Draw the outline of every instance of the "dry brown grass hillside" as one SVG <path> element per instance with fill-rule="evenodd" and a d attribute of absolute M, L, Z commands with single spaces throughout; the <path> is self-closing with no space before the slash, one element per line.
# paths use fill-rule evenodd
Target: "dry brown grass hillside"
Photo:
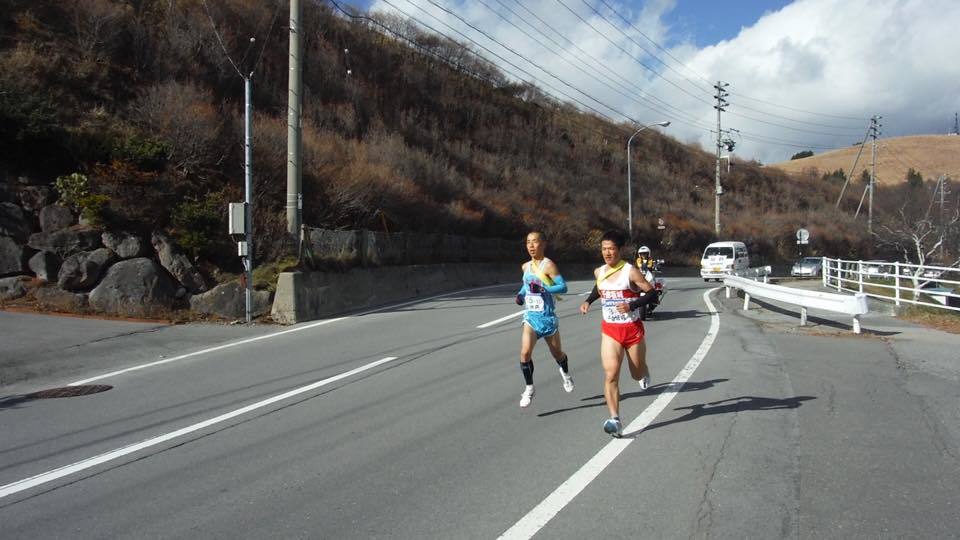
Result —
<path fill-rule="evenodd" d="M 912 168 L 921 173 L 924 179 L 935 179 L 942 174 L 946 174 L 953 178 L 960 178 L 960 136 L 942 135 L 920 135 L 883 139 L 879 140 L 877 164 L 877 176 L 879 184 L 894 185 L 905 182 L 908 169 Z M 854 161 L 860 146 L 852 146 L 801 159 L 768 165 L 791 174 L 806 176 L 816 176 L 841 169 L 847 174 Z M 870 158 L 870 144 L 864 148 L 856 169 L 851 178 L 859 178 L 865 167 L 869 168 Z"/>

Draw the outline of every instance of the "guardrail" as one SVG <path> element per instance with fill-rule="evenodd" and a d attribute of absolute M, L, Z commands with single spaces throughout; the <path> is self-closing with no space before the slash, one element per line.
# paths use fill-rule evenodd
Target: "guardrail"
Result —
<path fill-rule="evenodd" d="M 960 311 L 960 268 L 913 264 L 896 262 L 832 259 L 824 257 L 823 261 L 822 282 L 825 287 L 861 293 L 871 297 L 893 302 L 897 307 L 904 303 L 927 306 L 955 311 Z"/>
<path fill-rule="evenodd" d="M 735 276 L 729 276 L 723 279 L 728 299 L 730 295 L 730 288 L 736 288 L 744 291 L 744 310 L 748 310 L 751 296 L 797 305 L 801 307 L 800 325 L 805 327 L 807 320 L 807 309 L 811 308 L 840 313 L 851 316 L 853 320 L 852 327 L 855 334 L 861 333 L 860 316 L 868 312 L 868 308 L 865 294 L 859 293 L 852 295 L 845 295 L 799 289 L 769 284 Z"/>

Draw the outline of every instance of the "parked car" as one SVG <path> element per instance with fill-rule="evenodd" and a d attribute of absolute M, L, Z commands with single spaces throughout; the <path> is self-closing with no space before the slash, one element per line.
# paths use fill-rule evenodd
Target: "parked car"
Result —
<path fill-rule="evenodd" d="M 791 275 L 797 277 L 820 277 L 822 270 L 822 257 L 804 257 L 796 262 L 793 266 L 791 271 Z"/>
<path fill-rule="evenodd" d="M 862 264 L 862 273 L 868 275 L 881 275 L 889 272 L 889 264 L 884 261 L 864 261 Z"/>

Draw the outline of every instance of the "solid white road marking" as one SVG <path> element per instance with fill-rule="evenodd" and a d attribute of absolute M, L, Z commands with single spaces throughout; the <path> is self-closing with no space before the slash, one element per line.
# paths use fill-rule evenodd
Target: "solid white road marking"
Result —
<path fill-rule="evenodd" d="M 324 320 L 285 330 L 221 345 L 173 357 L 110 372 L 71 383 L 67 386 L 77 386 L 127 373 L 177 361 L 187 358 L 238 346 L 257 341 L 273 338 L 292 333 L 297 332 L 356 317 L 406 306 L 435 299 L 454 295 L 476 290 L 481 290 L 505 286 L 503 285 L 493 285 L 469 289 L 461 290 L 398 304 L 381 307 L 354 315 Z"/>
<path fill-rule="evenodd" d="M 500 318 L 477 326 L 476 328 L 481 329 L 489 327 L 495 325 L 499 323 L 516 317 L 523 314 L 525 312 L 522 310 L 520 311 Z"/>
<path fill-rule="evenodd" d="M 56 469 L 0 487 L 0 499 L 17 493 L 119 458 L 127 455 L 200 430 L 272 404 L 332 383 L 398 359 L 395 357 L 388 357 L 364 365 L 354 369 L 266 399 L 218 416 L 163 435 L 117 449 Z"/>
<path fill-rule="evenodd" d="M 530 539 L 602 472 L 635 438 L 629 437 L 612 440 L 574 474 L 515 524 L 501 535 L 499 539 Z M 684 385 L 700 364 L 712 346 L 719 329 L 719 316 L 714 306 L 709 299 L 709 294 L 718 289 L 712 289 L 704 293 L 703 298 L 711 314 L 711 323 L 708 332 L 698 349 L 673 380 L 669 390 L 665 391 L 635 419 L 623 431 L 637 435 L 651 423 L 665 408 L 681 390 Z"/>

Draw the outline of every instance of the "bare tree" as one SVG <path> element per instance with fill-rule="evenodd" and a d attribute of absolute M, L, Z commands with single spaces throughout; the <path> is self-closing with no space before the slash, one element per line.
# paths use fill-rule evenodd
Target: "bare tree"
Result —
<path fill-rule="evenodd" d="M 878 247 L 892 248 L 902 254 L 906 262 L 917 265 L 909 275 L 912 280 L 915 300 L 917 298 L 921 279 L 931 257 L 940 247 L 946 239 L 945 231 L 951 227 L 960 220 L 960 213 L 955 213 L 949 220 L 939 227 L 935 224 L 928 210 L 921 219 L 914 219 L 908 215 L 905 207 L 901 207 L 898 213 L 899 219 L 895 222 L 883 224 L 879 227 L 879 232 L 874 233 Z M 960 256 L 954 261 L 944 266 L 954 267 L 960 265 Z M 924 285 L 930 281 L 924 281 Z"/>

